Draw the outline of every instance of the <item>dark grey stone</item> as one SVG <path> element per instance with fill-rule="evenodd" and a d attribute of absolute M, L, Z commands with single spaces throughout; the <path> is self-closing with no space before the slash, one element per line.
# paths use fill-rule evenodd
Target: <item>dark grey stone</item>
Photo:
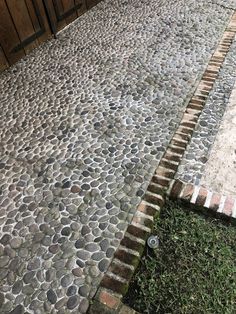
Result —
<path fill-rule="evenodd" d="M 104 272 L 107 268 L 109 264 L 109 260 L 105 259 L 103 259 L 98 263 L 98 267 L 101 272 Z"/>
<path fill-rule="evenodd" d="M 88 285 L 85 285 L 79 288 L 79 294 L 84 297 L 87 297 L 89 293 L 89 289 L 90 290 Z"/>
<path fill-rule="evenodd" d="M 51 289 L 47 291 L 47 298 L 50 303 L 55 304 L 57 301 L 57 297 L 55 293 L 52 289 Z"/>
<path fill-rule="evenodd" d="M 31 281 L 35 275 L 37 273 L 35 271 L 31 271 L 27 273 L 23 276 L 23 279 L 24 283 L 28 284 L 32 282 Z"/>
<path fill-rule="evenodd" d="M 72 282 L 73 280 L 73 276 L 70 274 L 65 275 L 64 278 L 63 276 L 61 280 L 61 284 L 64 288 L 65 287 L 69 286 Z"/>
<path fill-rule="evenodd" d="M 71 310 L 75 308 L 79 303 L 79 297 L 77 296 L 73 296 L 69 298 L 67 302 L 67 308 Z"/>
<path fill-rule="evenodd" d="M 67 290 L 67 296 L 71 296 L 75 295 L 77 291 L 77 287 L 75 286 L 70 286 Z"/>
<path fill-rule="evenodd" d="M 80 239 L 75 242 L 75 246 L 77 249 L 82 248 L 83 248 L 85 244 L 85 240 L 84 239 Z"/>
<path fill-rule="evenodd" d="M 21 280 L 19 280 L 15 282 L 12 288 L 12 293 L 15 294 L 19 294 L 23 287 L 23 284 Z"/>

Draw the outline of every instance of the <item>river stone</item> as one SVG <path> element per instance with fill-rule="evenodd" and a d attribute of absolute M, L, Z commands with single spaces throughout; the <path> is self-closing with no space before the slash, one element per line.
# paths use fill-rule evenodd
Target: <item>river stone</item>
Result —
<path fill-rule="evenodd" d="M 77 296 L 73 296 L 69 298 L 67 302 L 67 308 L 70 309 L 70 310 L 75 308 L 79 303 L 79 297 Z"/>
<path fill-rule="evenodd" d="M 47 297 L 49 302 L 53 304 L 55 304 L 57 300 L 57 297 L 55 293 L 52 289 L 51 289 L 47 291 Z"/>

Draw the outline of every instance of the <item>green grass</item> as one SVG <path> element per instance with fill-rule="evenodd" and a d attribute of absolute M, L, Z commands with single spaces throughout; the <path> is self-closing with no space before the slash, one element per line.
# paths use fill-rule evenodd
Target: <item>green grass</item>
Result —
<path fill-rule="evenodd" d="M 201 216 L 192 212 L 181 209 L 178 205 L 171 203 L 162 210 L 161 217 L 156 220 L 154 233 L 160 238 L 160 245 L 155 254 L 147 251 L 145 255 L 142 259 L 141 264 L 135 275 L 130 287 L 128 294 L 124 299 L 124 301 L 141 313 L 145 313 L 154 314 L 159 313 L 214 314 L 229 314 L 236 313 L 236 227 L 229 225 L 224 225 L 218 220 Z"/>

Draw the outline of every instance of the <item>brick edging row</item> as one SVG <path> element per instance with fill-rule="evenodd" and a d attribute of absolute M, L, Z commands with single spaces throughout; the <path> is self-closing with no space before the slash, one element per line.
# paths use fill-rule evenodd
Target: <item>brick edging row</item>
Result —
<path fill-rule="evenodd" d="M 197 209 L 203 211 L 203 213 L 208 213 L 213 215 L 217 217 L 223 218 L 231 221 L 235 223 L 236 221 L 236 197 L 228 196 L 212 191 L 208 189 L 203 186 L 196 185 L 188 183 L 178 180 L 173 180 L 167 192 L 167 195 L 170 199 L 179 201 L 181 204 L 186 205 L 191 208 Z"/>
<path fill-rule="evenodd" d="M 130 281 L 138 265 L 144 249 L 148 236 L 151 232 L 155 215 L 159 214 L 161 207 L 164 205 L 166 192 L 172 186 L 170 195 L 173 196 L 177 183 L 173 180 L 178 167 L 192 135 L 210 92 L 212 89 L 221 67 L 233 41 L 236 33 L 236 13 L 234 13 L 215 51 L 212 56 L 204 73 L 195 91 L 186 108 L 179 126 L 168 146 L 153 176 L 145 194 L 135 213 L 133 218 L 125 233 L 110 265 L 102 280 L 98 290 L 89 309 L 89 314 L 111 314 L 115 313 L 124 314 L 132 314 L 137 312 L 124 305 L 121 300 L 127 291 Z M 202 195 L 199 194 L 199 198 L 203 203 Z M 230 210 L 225 207 L 225 211 Z M 177 192 L 182 193 L 182 190 Z"/>

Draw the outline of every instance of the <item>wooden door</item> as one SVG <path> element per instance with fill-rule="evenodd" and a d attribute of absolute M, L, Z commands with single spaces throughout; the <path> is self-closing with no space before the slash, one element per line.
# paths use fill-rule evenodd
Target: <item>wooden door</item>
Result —
<path fill-rule="evenodd" d="M 85 0 L 44 0 L 45 6 L 47 10 L 49 19 L 50 20 L 50 24 L 54 34 L 70 23 L 86 11 L 86 4 Z"/>
<path fill-rule="evenodd" d="M 86 0 L 87 9 L 90 9 L 91 8 L 100 2 L 102 0 Z"/>
<path fill-rule="evenodd" d="M 51 32 L 47 20 L 42 0 L 0 0 L 0 45 L 5 56 L 9 64 L 12 64 L 28 53 L 34 48 L 51 36 Z"/>
<path fill-rule="evenodd" d="M 74 20 L 88 9 L 98 3 L 101 0 L 0 0 L 0 72 L 23 57 L 42 42 L 49 38 Z"/>

